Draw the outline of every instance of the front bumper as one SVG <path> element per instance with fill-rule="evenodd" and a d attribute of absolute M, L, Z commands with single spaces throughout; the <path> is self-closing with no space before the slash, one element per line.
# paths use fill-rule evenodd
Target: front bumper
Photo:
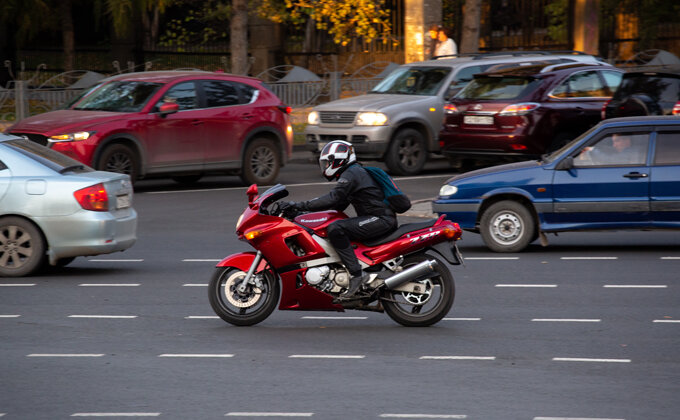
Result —
<path fill-rule="evenodd" d="M 446 215 L 446 219 L 458 223 L 462 229 L 469 230 L 475 229 L 477 224 L 477 215 L 481 202 L 464 202 L 460 203 L 443 200 L 435 200 L 432 204 L 433 212 L 439 215 Z"/>
<path fill-rule="evenodd" d="M 355 152 L 359 158 L 382 158 L 387 150 L 391 133 L 390 126 L 374 126 L 359 127 L 355 126 L 339 127 L 334 127 L 312 126 L 308 125 L 305 130 L 306 146 L 307 150 L 318 153 L 328 143 L 335 140 L 342 140 L 353 144 Z"/>

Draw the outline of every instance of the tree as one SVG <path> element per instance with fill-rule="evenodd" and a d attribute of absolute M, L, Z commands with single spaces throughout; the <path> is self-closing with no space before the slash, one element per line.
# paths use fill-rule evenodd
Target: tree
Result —
<path fill-rule="evenodd" d="M 248 9 L 247 0 L 232 0 L 232 16 L 230 24 L 230 41 L 231 63 L 231 72 L 237 74 L 246 74 L 248 69 L 248 39 L 247 35 L 248 13 Z"/>
<path fill-rule="evenodd" d="M 465 3 L 462 32 L 462 38 L 460 48 L 460 53 L 473 53 L 478 51 L 479 47 L 479 41 L 481 9 L 482 0 L 466 0 Z"/>

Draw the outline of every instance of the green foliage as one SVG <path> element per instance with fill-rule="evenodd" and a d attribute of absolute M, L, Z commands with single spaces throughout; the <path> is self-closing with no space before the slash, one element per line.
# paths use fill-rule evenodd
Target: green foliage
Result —
<path fill-rule="evenodd" d="M 54 16 L 53 9 L 57 7 L 57 0 L 0 0 L 0 24 L 14 28 L 17 42 L 19 46 L 35 37 L 43 30 L 54 30 L 58 29 L 58 23 Z"/>
<path fill-rule="evenodd" d="M 185 17 L 173 19 L 166 23 L 164 32 L 161 36 L 160 46 L 178 47 L 178 51 L 182 51 L 184 47 L 192 45 L 202 45 L 216 41 L 223 41 L 228 39 L 229 22 L 232 12 L 231 3 L 218 0 L 209 0 L 201 2 L 200 7 L 188 7 L 196 3 L 185 1 L 178 2 L 178 7 L 184 7 L 187 11 Z"/>
<path fill-rule="evenodd" d="M 548 15 L 549 25 L 547 29 L 549 37 L 556 42 L 565 43 L 567 42 L 567 36 L 568 32 L 567 28 L 568 24 L 568 0 L 552 0 L 545 8 L 545 13 Z"/>

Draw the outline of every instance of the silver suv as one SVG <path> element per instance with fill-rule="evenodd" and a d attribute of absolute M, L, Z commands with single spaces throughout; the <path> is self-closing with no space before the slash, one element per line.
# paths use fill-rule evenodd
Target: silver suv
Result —
<path fill-rule="evenodd" d="M 443 120 L 443 108 L 447 99 L 456 93 L 472 79 L 474 75 L 499 64 L 528 65 L 543 63 L 605 63 L 601 59 L 578 52 L 540 52 L 532 51 L 492 53 L 411 63 L 400 66 L 387 76 L 369 94 L 334 101 L 317 106 L 310 112 L 305 133 L 307 149 L 318 153 L 326 143 L 335 140 L 344 140 L 352 143 L 359 159 L 384 161 L 392 175 L 415 175 L 422 170 L 430 153 L 440 153 L 438 136 Z"/>

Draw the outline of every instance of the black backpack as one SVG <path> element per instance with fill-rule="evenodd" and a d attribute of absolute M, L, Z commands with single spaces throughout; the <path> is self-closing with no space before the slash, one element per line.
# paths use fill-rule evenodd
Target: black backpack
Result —
<path fill-rule="evenodd" d="M 400 189 L 389 175 L 381 169 L 376 167 L 364 167 L 366 170 L 383 192 L 385 197 L 385 203 L 396 213 L 403 213 L 407 211 L 411 208 L 411 203 L 409 199 Z"/>

